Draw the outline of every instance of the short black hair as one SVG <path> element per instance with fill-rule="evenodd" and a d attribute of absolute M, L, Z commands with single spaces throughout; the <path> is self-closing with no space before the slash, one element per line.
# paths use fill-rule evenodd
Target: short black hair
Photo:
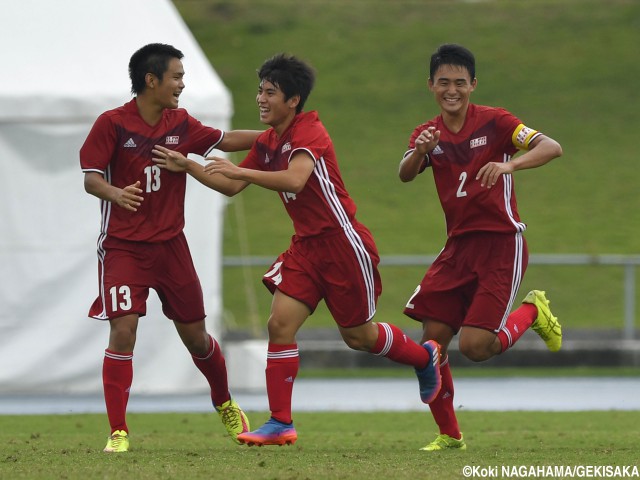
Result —
<path fill-rule="evenodd" d="M 300 101 L 296 108 L 297 114 L 301 112 L 308 97 L 315 83 L 315 73 L 312 67 L 303 61 L 291 55 L 280 53 L 265 61 L 258 71 L 258 75 L 260 82 L 267 81 L 280 89 L 285 94 L 285 100 L 288 100 L 294 96 L 299 95 Z"/>
<path fill-rule="evenodd" d="M 140 93 L 146 88 L 145 77 L 147 73 L 152 73 L 162 81 L 163 75 L 167 70 L 170 60 L 174 58 L 181 59 L 185 56 L 181 51 L 170 45 L 158 43 L 153 43 L 144 46 L 135 52 L 132 56 L 129 63 L 129 74 L 131 81 L 131 92 L 134 96 Z"/>
<path fill-rule="evenodd" d="M 475 79 L 475 58 L 472 52 L 463 46 L 455 44 L 442 44 L 432 55 L 430 61 L 430 77 L 432 80 L 439 67 L 443 65 L 453 65 L 466 68 L 470 75 L 471 80 Z"/>

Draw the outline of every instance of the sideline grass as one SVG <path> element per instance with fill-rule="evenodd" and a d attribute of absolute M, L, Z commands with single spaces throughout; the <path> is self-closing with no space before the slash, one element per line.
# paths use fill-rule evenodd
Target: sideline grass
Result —
<path fill-rule="evenodd" d="M 347 479 L 461 478 L 464 465 L 484 467 L 554 465 L 638 465 L 637 445 L 640 440 L 640 431 L 632 426 L 640 424 L 640 412 L 461 412 L 459 417 L 469 447 L 466 452 L 427 453 L 417 450 L 435 437 L 435 430 L 429 415 L 416 413 L 299 413 L 295 418 L 300 440 L 292 447 L 250 447 L 233 445 L 213 414 L 133 414 L 129 415 L 132 449 L 128 454 L 109 455 L 101 452 L 106 440 L 104 433 L 106 418 L 101 415 L 0 416 L 0 478 L 25 479 L 95 479 L 99 478 L 174 479 Z M 257 425 L 266 419 L 266 413 L 250 413 L 250 420 Z"/>

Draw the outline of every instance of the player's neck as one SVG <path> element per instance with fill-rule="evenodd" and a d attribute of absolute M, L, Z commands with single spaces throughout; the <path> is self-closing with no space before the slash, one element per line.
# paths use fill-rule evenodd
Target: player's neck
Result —
<path fill-rule="evenodd" d="M 466 118 L 466 108 L 465 111 L 458 113 L 454 114 L 448 113 L 444 111 L 441 114 L 443 122 L 449 131 L 453 133 L 459 133 L 464 126 Z"/>
<path fill-rule="evenodd" d="M 297 113 L 293 112 L 293 114 L 287 116 L 280 122 L 276 124 L 272 124 L 271 126 L 274 130 L 279 139 L 283 134 L 289 127 L 293 121 Z"/>
<path fill-rule="evenodd" d="M 136 102 L 138 109 L 139 114 L 146 123 L 151 126 L 154 126 L 161 120 L 164 108 L 156 103 L 151 101 L 143 95 L 138 95 L 136 98 Z"/>

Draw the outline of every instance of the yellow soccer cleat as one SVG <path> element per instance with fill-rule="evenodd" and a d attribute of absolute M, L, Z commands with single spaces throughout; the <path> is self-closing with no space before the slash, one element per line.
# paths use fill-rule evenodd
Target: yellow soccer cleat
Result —
<path fill-rule="evenodd" d="M 239 434 L 248 432 L 250 429 L 249 420 L 238 404 L 232 399 L 231 399 L 220 406 L 215 407 L 222 422 L 233 441 L 238 444 L 241 442 L 236 438 Z"/>
<path fill-rule="evenodd" d="M 463 436 L 458 440 L 453 438 L 448 435 L 444 434 L 439 434 L 434 441 L 430 443 L 424 447 L 419 450 L 424 451 L 437 451 L 453 449 L 466 450 L 467 447 Z"/>
<path fill-rule="evenodd" d="M 128 433 L 123 430 L 114 431 L 109 437 L 107 444 L 103 451 L 107 453 L 117 453 L 128 452 L 129 448 L 129 444 Z"/>
<path fill-rule="evenodd" d="M 544 341 L 550 351 L 555 352 L 561 349 L 562 342 L 562 328 L 557 318 L 552 315 L 549 306 L 550 302 L 546 297 L 544 291 L 532 290 L 527 294 L 522 303 L 527 303 L 535 305 L 538 311 L 537 317 L 530 328 L 537 333 Z"/>

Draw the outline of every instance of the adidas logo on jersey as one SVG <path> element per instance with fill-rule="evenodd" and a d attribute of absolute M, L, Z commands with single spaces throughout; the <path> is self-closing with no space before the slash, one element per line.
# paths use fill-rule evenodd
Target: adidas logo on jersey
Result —
<path fill-rule="evenodd" d="M 432 150 L 431 154 L 433 155 L 437 155 L 445 153 L 439 145 L 435 145 L 437 146 Z"/>
<path fill-rule="evenodd" d="M 125 148 L 132 148 L 137 147 L 137 146 L 132 138 L 128 138 L 130 139 L 122 146 Z"/>

